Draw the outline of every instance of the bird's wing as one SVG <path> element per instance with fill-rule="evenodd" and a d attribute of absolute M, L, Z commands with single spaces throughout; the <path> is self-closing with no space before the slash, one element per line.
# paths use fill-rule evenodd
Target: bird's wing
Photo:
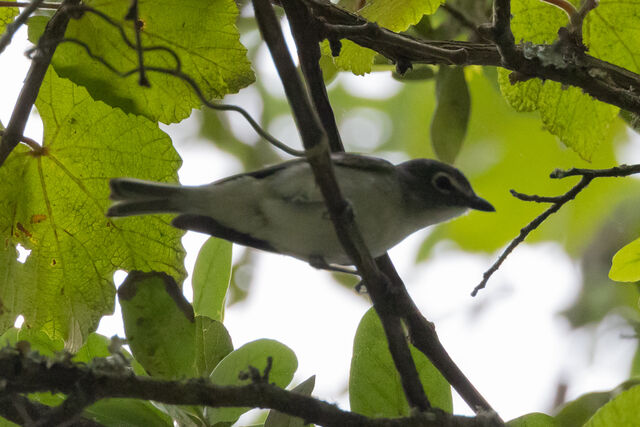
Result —
<path fill-rule="evenodd" d="M 289 167 L 274 171 L 272 177 L 274 185 L 272 188 L 277 196 L 291 203 L 308 205 L 315 204 L 324 204 L 324 200 L 309 165 L 304 160 L 291 162 Z M 374 172 L 370 179 L 380 178 L 380 174 L 390 174 L 395 173 L 395 166 L 387 161 L 377 158 L 347 153 L 337 153 L 332 155 L 335 171 L 339 184 L 345 195 L 361 190 L 367 191 L 359 186 L 370 184 L 366 182 L 366 175 L 357 172 Z"/>
<path fill-rule="evenodd" d="M 219 238 L 250 247 L 272 252 L 278 252 L 269 242 L 251 236 L 251 235 L 223 225 L 209 216 L 190 214 L 182 214 L 172 220 L 172 225 L 177 228 L 205 233 Z"/>

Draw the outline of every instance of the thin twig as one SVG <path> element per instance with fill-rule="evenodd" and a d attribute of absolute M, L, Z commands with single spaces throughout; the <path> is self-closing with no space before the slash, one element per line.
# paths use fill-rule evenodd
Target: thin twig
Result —
<path fill-rule="evenodd" d="M 43 152 L 43 146 L 40 144 L 35 140 L 26 136 L 23 135 L 19 137 L 19 141 L 30 147 L 33 152 L 37 154 Z M 5 131 L 4 130 L 0 130 L 0 137 L 4 136 Z"/>
<path fill-rule="evenodd" d="M 0 39 L 0 53 L 2 53 L 10 43 L 14 34 L 27 20 L 35 10 L 43 4 L 43 0 L 33 0 L 32 2 L 26 3 L 20 7 L 25 7 L 22 13 L 19 14 L 14 21 L 7 25 L 5 31 Z M 5 7 L 15 7 L 18 5 L 14 2 L 4 2 L 12 5 L 1 5 Z"/>
<path fill-rule="evenodd" d="M 65 8 L 77 4 L 81 0 L 64 0 L 61 6 L 49 21 L 38 43 L 38 53 L 34 58 L 5 131 L 0 144 L 0 167 L 2 165 L 23 136 L 28 118 L 34 104 L 59 40 L 63 38 L 70 18 Z"/>
<path fill-rule="evenodd" d="M 447 3 L 443 3 L 440 7 L 448 13 L 455 19 L 464 27 L 468 29 L 479 39 L 486 39 L 485 35 L 480 31 L 478 29 L 478 25 L 464 14 L 464 13 L 454 6 Z"/>
<path fill-rule="evenodd" d="M 583 190 L 588 186 L 593 179 L 607 177 L 625 177 L 631 175 L 640 173 L 640 164 L 635 165 L 622 165 L 606 169 L 581 169 L 575 168 L 564 171 L 559 169 L 550 174 L 550 178 L 555 179 L 560 179 L 572 176 L 582 176 L 581 180 L 573 187 L 563 195 L 550 197 L 534 195 L 527 195 L 511 190 L 511 193 L 520 200 L 541 203 L 552 203 L 550 207 L 521 230 L 519 235 L 514 239 L 509 244 L 490 268 L 483 274 L 483 278 L 479 284 L 473 289 L 471 295 L 476 296 L 479 290 L 483 289 L 492 275 L 497 271 L 505 260 L 518 245 L 523 242 L 530 233 L 537 228 L 551 215 L 556 212 L 568 202 L 572 200 Z"/>
<path fill-rule="evenodd" d="M 622 165 L 606 169 L 587 169 L 573 168 L 565 171 L 558 169 L 554 171 L 550 174 L 550 177 L 556 179 L 560 179 L 571 176 L 587 176 L 592 178 L 605 177 L 624 177 L 635 174 L 640 173 L 640 164 L 634 165 Z"/>
<path fill-rule="evenodd" d="M 220 111 L 235 111 L 242 115 L 258 135 L 276 147 L 293 156 L 302 157 L 305 155 L 304 151 L 293 149 L 277 139 L 261 127 L 251 115 L 240 106 L 220 103 L 215 103 L 208 100 L 204 95 L 198 84 L 191 77 L 180 70 L 181 65 L 178 61 L 175 68 L 171 69 L 159 67 L 145 66 L 146 71 L 170 75 L 179 78 L 188 84 L 203 104 L 209 108 Z M 112 72 L 120 77 L 126 77 L 139 72 L 139 67 L 126 71 L 120 71 L 114 66 L 102 57 L 93 53 L 88 45 L 84 42 L 80 40 L 72 38 L 64 38 L 57 41 L 60 43 L 71 43 L 82 47 L 90 58 L 99 62 Z M 165 50 L 166 48 L 159 46 L 143 47 L 144 51 L 155 50 Z"/>
<path fill-rule="evenodd" d="M 561 9 L 566 13 L 570 20 L 573 20 L 575 15 L 579 12 L 573 4 L 566 0 L 541 0 L 541 1 L 552 5 L 557 7 Z"/>
<path fill-rule="evenodd" d="M 33 2 L 24 2 L 4 1 L 0 1 L 0 7 L 30 7 Z M 41 2 L 36 8 L 45 9 L 59 9 L 62 5 L 59 3 L 47 3 Z"/>

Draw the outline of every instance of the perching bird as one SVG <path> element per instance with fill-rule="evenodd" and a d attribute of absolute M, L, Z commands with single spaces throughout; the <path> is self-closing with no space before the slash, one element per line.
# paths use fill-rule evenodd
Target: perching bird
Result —
<path fill-rule="evenodd" d="M 252 172 L 235 175 L 203 186 L 183 186 L 124 178 L 110 180 L 111 199 L 115 201 L 106 215 L 114 217 L 160 213 L 179 213 L 172 223 L 177 228 L 202 232 L 247 246 L 292 256 L 310 262 L 315 265 L 324 263 L 347 265 L 352 263 L 339 242 L 322 196 L 309 165 L 305 159 L 296 159 Z M 357 224 L 372 255 L 379 256 L 414 232 L 428 226 L 460 215 L 470 208 L 483 211 L 495 211 L 491 204 L 475 194 L 466 178 L 458 169 L 435 160 L 417 159 L 394 165 L 382 159 L 347 153 L 332 154 L 337 180 L 345 198 L 351 203 Z"/>

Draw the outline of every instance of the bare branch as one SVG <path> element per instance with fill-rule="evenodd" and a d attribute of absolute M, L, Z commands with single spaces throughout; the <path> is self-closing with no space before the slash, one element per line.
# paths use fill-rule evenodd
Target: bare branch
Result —
<path fill-rule="evenodd" d="M 480 31 L 478 29 L 478 25 L 474 22 L 468 17 L 460 10 L 454 6 L 447 3 L 443 3 L 440 7 L 444 10 L 455 19 L 464 27 L 470 30 L 477 39 L 486 39 L 485 35 Z"/>
<path fill-rule="evenodd" d="M 482 397 L 451 359 L 440 342 L 432 326 L 421 314 L 411 299 L 402 280 L 395 269 L 389 257 L 385 255 L 376 259 L 376 264 L 388 280 L 388 289 L 377 290 L 369 285 L 370 295 L 388 337 L 388 343 L 401 378 L 412 373 L 412 368 L 406 364 L 414 365 L 411 360 L 400 355 L 405 354 L 406 340 L 401 324 L 397 319 L 402 319 L 408 326 L 411 339 L 415 346 L 424 352 L 469 405 L 474 410 L 491 412 L 491 408 L 487 401 Z M 321 111 L 320 119 L 325 129 L 331 129 L 336 124 L 331 109 L 323 109 L 322 102 L 328 102 L 318 62 L 319 58 L 318 42 L 321 37 L 313 29 L 320 32 L 350 30 L 349 28 L 318 26 L 309 26 L 310 15 L 305 12 L 306 7 L 299 1 L 284 0 L 283 5 L 288 16 L 304 73 L 310 86 L 311 99 L 317 111 Z M 380 28 L 372 23 L 366 23 L 360 30 L 375 32 Z M 315 56 L 308 52 L 316 52 Z M 418 391 L 407 391 L 413 393 L 418 393 Z M 333 131 L 328 131 L 329 136 Z"/>
<path fill-rule="evenodd" d="M 0 39 L 0 53 L 2 53 L 10 43 L 15 32 L 22 26 L 35 10 L 43 4 L 43 0 L 33 0 L 32 2 L 23 4 L 19 7 L 26 7 L 21 14 L 17 16 L 15 20 L 7 25 L 5 31 Z M 7 7 L 18 7 L 19 5 L 14 2 L 0 2 L 0 6 Z M 56 5 L 57 8 L 60 5 Z"/>
<path fill-rule="evenodd" d="M 60 8 L 56 12 L 48 23 L 38 44 L 37 51 L 32 63 L 4 134 L 0 143 L 0 167 L 22 138 L 29 115 L 34 104 L 48 67 L 59 42 L 64 36 L 70 17 L 66 10 L 69 5 L 76 5 L 81 0 L 64 0 Z"/>
<path fill-rule="evenodd" d="M 523 45 L 513 45 L 513 35 L 508 24 L 510 17 L 510 5 L 508 0 L 497 0 L 494 4 L 494 23 L 488 27 L 480 27 L 486 35 L 494 39 L 499 46 L 489 43 L 471 43 L 467 42 L 422 40 L 399 34 L 383 28 L 373 29 L 366 19 L 321 0 L 301 0 L 313 10 L 314 15 L 323 19 L 336 31 L 331 32 L 331 37 L 346 38 L 364 47 L 370 48 L 396 63 L 403 61 L 412 63 L 501 66 L 517 73 L 519 77 L 551 80 L 580 88 L 586 93 L 599 100 L 632 112 L 640 114 L 640 75 L 602 60 L 587 55 L 582 52 L 576 53 L 573 62 L 569 62 L 562 68 L 544 64 L 536 57 L 526 57 Z M 355 26 L 348 31 L 344 31 L 346 26 Z M 552 46 L 540 45 L 540 49 Z"/>
<path fill-rule="evenodd" d="M 307 152 L 307 158 L 322 193 L 339 240 L 361 275 L 374 302 L 374 306 L 379 313 L 387 336 L 392 357 L 399 372 L 402 385 L 409 405 L 425 412 L 430 406 L 419 378 L 417 370 L 404 335 L 400 317 L 394 314 L 382 312 L 377 301 L 384 301 L 389 286 L 386 278 L 377 267 L 354 220 L 353 213 L 349 204 L 344 198 L 336 179 L 330 156 L 326 133 L 316 114 L 287 49 L 280 26 L 270 3 L 263 0 L 252 0 L 258 25 L 276 66 L 301 136 L 303 144 Z"/>
<path fill-rule="evenodd" d="M 4 393 L 0 400 L 0 416 L 19 425 L 31 426 L 35 424 L 35 420 L 45 419 L 52 411 L 51 407 L 29 399 L 19 394 L 11 393 Z M 101 427 L 102 424 L 83 417 L 76 417 L 73 422 L 73 427 Z"/>
<path fill-rule="evenodd" d="M 0 412 L 7 413 L 3 409 L 5 396 L 16 395 L 21 402 L 26 402 L 18 393 L 59 392 L 72 395 L 79 390 L 89 390 L 91 395 L 89 399 L 128 398 L 150 400 L 172 405 L 193 405 L 215 407 L 248 407 L 269 408 L 301 418 L 309 422 L 332 427 L 431 427 L 442 426 L 477 427 L 489 425 L 486 418 L 475 418 L 450 415 L 438 409 L 404 418 L 369 418 L 359 414 L 342 410 L 335 406 L 309 396 L 287 391 L 263 381 L 242 386 L 221 386 L 213 384 L 205 378 L 177 381 L 163 380 L 150 377 L 133 375 L 127 367 L 118 365 L 106 359 L 97 358 L 88 365 L 72 363 L 68 358 L 49 359 L 34 352 L 21 352 L 13 348 L 6 347 L 0 350 L 0 378 L 3 383 L 3 396 L 0 400 Z M 38 411 L 27 409 L 30 418 L 38 423 L 47 407 L 37 405 Z M 95 425 L 81 421 L 78 425 Z M 78 383 L 84 384 L 78 389 Z M 13 415 L 20 416 L 14 410 Z"/>
<path fill-rule="evenodd" d="M 331 152 L 342 152 L 344 149 L 324 82 L 322 70 L 319 65 L 321 54 L 319 42 L 321 41 L 317 28 L 310 27 L 309 23 L 317 23 L 306 6 L 299 1 L 283 0 L 282 3 L 288 18 L 296 45 L 300 64 L 309 92 L 312 101 L 327 135 L 329 145 Z"/>
<path fill-rule="evenodd" d="M 517 198 L 524 201 L 530 201 L 540 203 L 550 203 L 553 205 L 537 217 L 521 230 L 519 235 L 509 244 L 496 261 L 483 275 L 483 279 L 474 289 L 470 295 L 476 296 L 479 290 L 484 288 L 491 276 L 495 273 L 510 254 L 519 244 L 523 242 L 530 233 L 538 227 L 552 214 L 556 212 L 567 203 L 572 200 L 583 190 L 590 184 L 593 179 L 607 177 L 625 177 L 634 174 L 640 173 L 640 164 L 636 165 L 622 165 L 606 169 L 578 169 L 576 168 L 565 171 L 557 170 L 550 174 L 550 178 L 555 179 L 560 179 L 572 176 L 582 176 L 581 180 L 573 187 L 563 195 L 550 197 L 534 195 L 527 195 L 511 190 L 511 193 Z"/>

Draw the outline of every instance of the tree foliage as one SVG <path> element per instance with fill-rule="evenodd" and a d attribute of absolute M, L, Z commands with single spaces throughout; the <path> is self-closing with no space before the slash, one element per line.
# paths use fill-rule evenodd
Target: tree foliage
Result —
<path fill-rule="evenodd" d="M 338 230 L 362 261 L 355 263 L 376 307 L 365 314 L 355 335 L 349 382 L 350 412 L 312 397 L 314 377 L 295 387 L 290 384 L 299 363 L 293 351 L 278 341 L 262 339 L 236 347 L 224 324 L 224 308 L 246 296 L 233 272 L 252 261 L 249 254 L 232 265 L 231 244 L 211 237 L 200 250 L 193 274 L 193 304 L 181 294 L 186 275 L 181 231 L 171 227 L 168 215 L 115 219 L 107 218 L 109 179 L 126 176 L 175 183 L 181 160 L 160 124 L 177 123 L 202 108 L 201 135 L 240 160 L 248 171 L 280 159 L 280 150 L 257 139 L 282 135 L 283 117 L 296 116 L 304 147 L 312 154 L 305 135 L 326 133 L 331 148 L 408 157 L 436 157 L 463 169 L 478 191 L 498 208 L 493 216 L 470 215 L 437 227 L 422 244 L 416 262 L 429 258 L 437 241 L 449 240 L 468 252 L 492 252 L 507 246 L 494 271 L 522 240 L 558 242 L 581 265 L 583 285 L 580 297 L 564 314 L 575 328 L 599 323 L 609 313 L 624 312 L 629 325 L 639 331 L 638 288 L 640 269 L 639 231 L 637 165 L 626 166 L 622 151 L 640 113 L 639 55 L 640 1 L 556 2 L 560 9 L 540 0 L 360 1 L 283 0 L 277 16 L 289 19 L 302 73 L 287 71 L 286 52 L 276 50 L 282 22 L 270 18 L 271 3 L 255 0 L 253 5 L 230 0 L 198 1 L 66 0 L 58 4 L 35 1 L 21 12 L 9 2 L 0 2 L 0 54 L 22 24 L 28 25 L 32 68 L 0 142 L 0 340 L 0 371 L 5 395 L 0 397 L 0 414 L 6 424 L 75 422 L 90 425 L 233 425 L 246 410 L 259 407 L 272 409 L 260 424 L 267 427 L 317 425 L 501 425 L 499 414 L 485 415 L 492 408 L 447 355 L 429 322 L 418 312 L 389 261 L 369 259 L 348 219 L 342 222 L 333 207 L 341 201 L 327 196 L 327 205 Z M 628 380 L 612 391 L 590 393 L 558 406 L 553 412 L 525 414 L 507 424 L 515 426 L 639 425 L 638 351 Z M 343 75 L 392 72 L 396 93 L 382 100 L 352 94 Z M 241 134 L 219 110 L 246 111 L 219 101 L 247 87 L 254 91 L 263 107 Z M 121 343 L 94 333 L 101 318 L 112 312 L 119 298 L 129 351 Z M 287 91 L 287 100 L 273 94 L 258 56 L 266 47 L 259 34 L 266 40 Z M 24 137 L 24 122 L 34 104 L 45 129 L 41 142 Z M 452 386 L 479 416 L 453 415 Z M 321 109 L 326 86 L 342 138 L 331 132 L 333 112 Z M 112 275 L 122 269 L 129 274 L 116 293 Z M 307 92 L 294 94 L 291 84 L 303 75 Z M 331 188 L 331 175 L 317 178 L 321 188 Z M 18 248 L 31 251 L 25 262 L 18 260 Z M 310 101 L 310 111 L 294 100 Z M 19 315 L 25 320 L 21 327 L 13 327 Z"/>

